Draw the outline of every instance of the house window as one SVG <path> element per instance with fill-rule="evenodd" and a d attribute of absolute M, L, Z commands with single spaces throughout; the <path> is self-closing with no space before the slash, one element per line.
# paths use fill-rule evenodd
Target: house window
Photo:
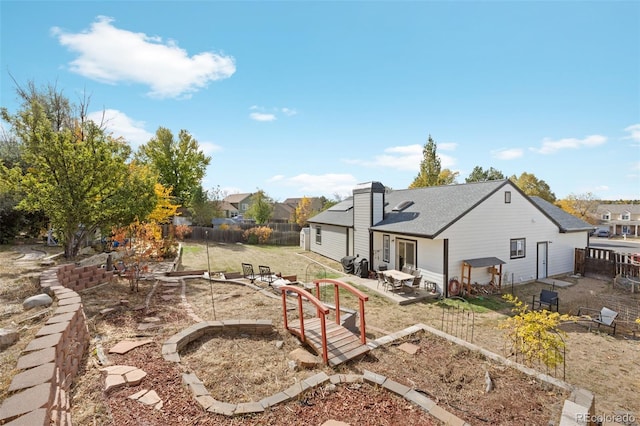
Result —
<path fill-rule="evenodd" d="M 241 210 L 243 211 L 247 211 L 249 207 L 250 206 L 246 203 L 242 203 L 241 206 Z"/>
<path fill-rule="evenodd" d="M 322 241 L 321 232 L 321 226 L 318 226 L 317 225 L 315 234 L 316 238 L 316 244 L 321 245 Z"/>
<path fill-rule="evenodd" d="M 383 262 L 389 263 L 390 261 L 390 236 L 388 235 L 383 235 Z"/>
<path fill-rule="evenodd" d="M 505 197 L 505 201 L 504 199 L 505 204 L 507 204 L 511 203 L 511 192 L 509 191 L 505 191 L 504 195 Z"/>
<path fill-rule="evenodd" d="M 516 239 L 510 239 L 510 258 L 512 259 L 525 257 L 525 238 L 520 238 Z"/>
<path fill-rule="evenodd" d="M 630 219 L 630 213 L 628 212 L 626 212 L 621 215 L 621 220 L 629 221 Z"/>
<path fill-rule="evenodd" d="M 610 213 L 603 213 L 602 218 L 602 220 L 608 220 L 606 221 L 610 220 Z"/>

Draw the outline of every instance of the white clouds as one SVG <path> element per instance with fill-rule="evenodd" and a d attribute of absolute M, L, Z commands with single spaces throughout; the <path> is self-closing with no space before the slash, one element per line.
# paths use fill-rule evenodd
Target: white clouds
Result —
<path fill-rule="evenodd" d="M 278 118 L 273 114 L 256 112 L 254 112 L 249 115 L 252 120 L 263 122 L 269 122 L 274 121 Z"/>
<path fill-rule="evenodd" d="M 635 124 L 625 128 L 624 130 L 630 134 L 622 139 L 630 139 L 635 142 L 640 142 L 640 124 Z"/>
<path fill-rule="evenodd" d="M 113 84 L 121 82 L 129 82 L 147 85 L 151 88 L 149 95 L 160 98 L 187 96 L 207 86 L 209 82 L 227 78 L 234 74 L 236 69 L 233 57 L 209 52 L 205 52 L 190 56 L 173 41 L 163 43 L 160 37 L 119 29 L 113 26 L 111 18 L 101 16 L 86 30 L 79 33 L 68 33 L 57 27 L 52 28 L 52 33 L 61 44 L 79 55 L 70 64 L 71 71 L 91 79 Z"/>
<path fill-rule="evenodd" d="M 295 192 L 299 195 L 311 194 L 315 195 L 324 195 L 331 199 L 335 193 L 343 197 L 351 195 L 353 189 L 357 183 L 356 178 L 350 174 L 330 174 L 311 175 L 313 174 L 301 174 L 287 178 L 281 175 L 277 175 L 268 180 L 271 182 L 277 182 L 284 186 L 295 188 Z"/>
<path fill-rule="evenodd" d="M 505 149 L 495 150 L 491 152 L 493 157 L 500 160 L 511 160 L 523 157 L 523 150 L 519 148 L 512 148 L 510 149 Z"/>
<path fill-rule="evenodd" d="M 255 112 L 249 113 L 249 116 L 252 120 L 256 121 L 265 122 L 269 122 L 277 120 L 277 115 L 280 114 L 287 116 L 292 116 L 297 115 L 297 110 L 285 107 L 281 108 L 280 107 L 274 108 L 265 108 L 257 105 L 253 105 L 249 109 Z"/>
<path fill-rule="evenodd" d="M 566 138 L 557 140 L 553 140 L 548 138 L 543 139 L 541 148 L 529 148 L 533 151 L 540 154 L 552 154 L 563 149 L 577 149 L 585 147 L 592 147 L 604 144 L 607 140 L 606 136 L 596 135 L 592 135 L 583 139 L 571 138 Z"/>
<path fill-rule="evenodd" d="M 404 171 L 417 172 L 423 159 L 423 145 L 414 144 L 412 145 L 398 146 L 386 148 L 383 154 L 374 156 L 372 160 L 350 159 L 343 159 L 342 161 L 348 164 L 358 165 L 368 167 L 382 167 Z M 454 157 L 445 154 L 437 153 L 440 158 L 442 168 L 451 168 L 455 165 L 457 161 Z M 450 144 L 445 144 L 449 150 L 455 149 L 458 144 L 452 143 Z"/>
<path fill-rule="evenodd" d="M 206 141 L 198 141 L 198 144 L 200 148 L 204 154 L 210 156 L 214 153 L 222 150 L 222 147 L 212 142 Z"/>
<path fill-rule="evenodd" d="M 98 124 L 103 124 L 106 130 L 115 137 L 122 137 L 135 148 L 144 143 L 148 142 L 155 135 L 144 129 L 145 123 L 141 121 L 135 121 L 122 112 L 114 109 L 105 109 L 107 110 L 93 112 L 88 114 L 88 118 Z"/>

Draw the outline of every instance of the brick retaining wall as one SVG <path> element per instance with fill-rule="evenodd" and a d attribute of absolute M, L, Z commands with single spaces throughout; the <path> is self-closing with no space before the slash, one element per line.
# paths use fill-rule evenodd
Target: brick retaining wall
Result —
<path fill-rule="evenodd" d="M 10 396 L 0 404 L 0 423 L 5 422 L 4 426 L 65 425 L 71 425 L 71 416 L 68 392 L 77 373 L 83 356 L 88 347 L 90 337 L 80 296 L 77 292 L 111 280 L 113 273 L 96 266 L 76 267 L 73 263 L 50 269 L 42 273 L 40 281 L 41 287 L 51 293 L 57 303 L 57 307 L 51 316 L 36 334 L 35 338 L 29 343 L 18 360 L 16 369 L 20 370 L 14 377 L 9 387 Z"/>

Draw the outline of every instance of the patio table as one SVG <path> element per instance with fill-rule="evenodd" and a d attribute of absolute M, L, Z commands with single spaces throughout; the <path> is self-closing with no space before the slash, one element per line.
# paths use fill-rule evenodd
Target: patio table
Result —
<path fill-rule="evenodd" d="M 413 288 L 411 285 L 413 282 L 414 276 L 410 274 L 403 272 L 399 270 L 388 270 L 384 271 L 380 271 L 383 275 L 391 277 L 397 282 L 401 283 L 403 287 L 410 287 L 412 290 Z M 409 281 L 410 285 L 405 285 Z"/>

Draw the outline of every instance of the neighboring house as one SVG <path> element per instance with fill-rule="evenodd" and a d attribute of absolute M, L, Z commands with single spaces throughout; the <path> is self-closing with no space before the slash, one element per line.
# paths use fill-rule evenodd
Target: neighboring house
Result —
<path fill-rule="evenodd" d="M 221 208 L 225 217 L 232 218 L 240 215 L 244 216 L 246 212 L 250 208 L 251 202 L 252 193 L 240 193 L 236 194 L 229 195 L 222 200 Z"/>
<path fill-rule="evenodd" d="M 310 250 L 338 261 L 347 255 L 368 259 L 370 270 L 377 270 L 381 265 L 396 270 L 408 265 L 420 270 L 424 280 L 435 283 L 439 292 L 446 294 L 449 279 L 461 277 L 463 262 L 496 257 L 502 264 L 503 285 L 513 280 L 518 283 L 573 272 L 575 248 L 585 248 L 588 244 L 588 233 L 594 227 L 538 197 L 528 197 L 509 180 L 494 181 L 384 192 L 385 188 L 379 181 L 357 185 L 352 196 L 310 219 Z M 472 268 L 471 282 L 488 283 L 491 278 L 490 267 Z"/>
<path fill-rule="evenodd" d="M 274 210 L 272 216 L 272 221 L 275 222 L 287 223 L 291 221 L 295 211 L 302 199 L 303 198 L 288 198 L 281 202 L 274 203 Z M 322 199 L 318 197 L 307 197 L 310 201 L 311 210 L 318 212 L 322 209 L 323 205 Z"/>
<path fill-rule="evenodd" d="M 596 212 L 600 230 L 604 228 L 608 229 L 611 235 L 627 235 L 636 237 L 640 236 L 640 204 L 600 204 L 597 208 Z"/>

